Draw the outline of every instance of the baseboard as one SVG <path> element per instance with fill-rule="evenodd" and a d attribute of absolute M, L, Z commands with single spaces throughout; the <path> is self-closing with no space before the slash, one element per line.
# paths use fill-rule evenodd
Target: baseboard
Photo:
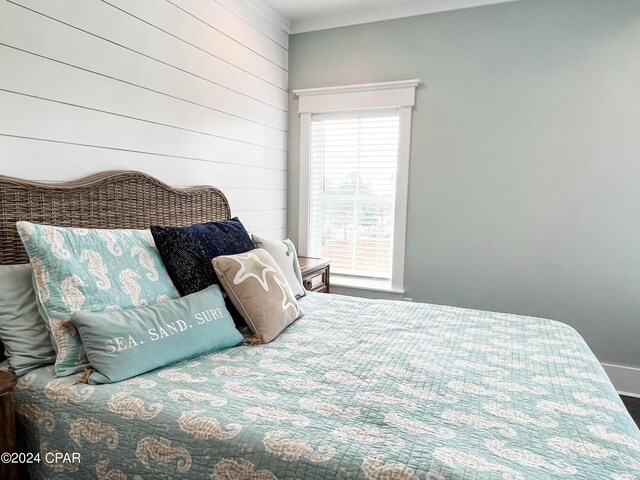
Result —
<path fill-rule="evenodd" d="M 604 368 L 611 381 L 619 394 L 632 397 L 640 398 L 640 368 L 629 367 L 603 363 Z"/>

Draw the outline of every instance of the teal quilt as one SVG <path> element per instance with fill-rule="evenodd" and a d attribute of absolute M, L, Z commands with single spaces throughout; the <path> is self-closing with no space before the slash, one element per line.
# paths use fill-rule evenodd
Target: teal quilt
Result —
<path fill-rule="evenodd" d="M 94 386 L 74 384 L 79 375 L 55 379 L 51 367 L 40 368 L 22 377 L 15 391 L 19 440 L 25 452 L 41 453 L 43 461 L 30 465 L 32 478 L 167 479 L 273 479 L 498 480 L 550 479 L 621 480 L 640 479 L 640 434 L 598 362 L 581 337 L 570 326 L 543 319 L 425 304 L 375 300 L 311 293 L 300 301 L 306 313 L 270 344 L 238 347 L 201 357 L 114 384 Z"/>

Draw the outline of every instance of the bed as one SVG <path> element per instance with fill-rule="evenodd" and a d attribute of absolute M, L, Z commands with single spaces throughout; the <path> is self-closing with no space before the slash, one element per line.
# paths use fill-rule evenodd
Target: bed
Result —
<path fill-rule="evenodd" d="M 524 479 L 567 478 L 627 480 L 640 478 L 640 434 L 603 370 L 583 339 L 569 326 L 551 320 L 425 304 L 366 299 L 310 292 L 300 302 L 306 314 L 270 344 L 241 346 L 196 358 L 110 385 L 77 384 L 80 374 L 56 379 L 50 366 L 37 369 L 20 378 L 15 393 L 19 442 L 23 452 L 79 453 L 82 461 L 30 464 L 30 478 L 80 478 L 349 479 Z M 0 180 L 0 236 L 2 264 L 27 261 L 10 224 L 18 219 L 77 226 L 146 227 L 151 223 L 182 224 L 229 218 L 229 208 L 224 195 L 211 187 L 179 191 L 137 172 L 111 172 L 69 185 L 49 186 L 7 179 Z M 27 205 L 24 195 L 55 208 Z"/>

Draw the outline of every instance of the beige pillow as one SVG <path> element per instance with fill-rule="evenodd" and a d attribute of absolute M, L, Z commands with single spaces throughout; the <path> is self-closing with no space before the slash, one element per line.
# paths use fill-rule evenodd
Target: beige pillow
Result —
<path fill-rule="evenodd" d="M 216 257 L 212 261 L 216 273 L 221 283 L 232 302 L 241 314 L 250 328 L 257 336 L 260 342 L 268 343 L 272 340 L 289 325 L 303 314 L 293 293 L 283 273 L 271 255 L 263 249 L 255 249 L 244 253 L 233 255 Z"/>

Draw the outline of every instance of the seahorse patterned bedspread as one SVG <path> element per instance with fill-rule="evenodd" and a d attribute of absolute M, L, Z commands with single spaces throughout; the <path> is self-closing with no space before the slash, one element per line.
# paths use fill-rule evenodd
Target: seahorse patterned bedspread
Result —
<path fill-rule="evenodd" d="M 500 479 L 507 480 L 577 478 L 588 480 L 640 480 L 640 434 L 593 354 L 578 334 L 568 326 L 548 320 L 424 304 L 371 300 L 311 293 L 301 301 L 306 314 L 269 345 L 233 348 L 222 353 L 207 355 L 116 384 L 99 386 L 73 385 L 78 376 L 55 379 L 47 367 L 23 376 L 16 391 L 19 431 L 31 451 L 81 452 L 81 463 L 42 465 L 33 469 L 34 478 L 86 478 L 131 479 L 135 478 L 294 479 Z"/>

